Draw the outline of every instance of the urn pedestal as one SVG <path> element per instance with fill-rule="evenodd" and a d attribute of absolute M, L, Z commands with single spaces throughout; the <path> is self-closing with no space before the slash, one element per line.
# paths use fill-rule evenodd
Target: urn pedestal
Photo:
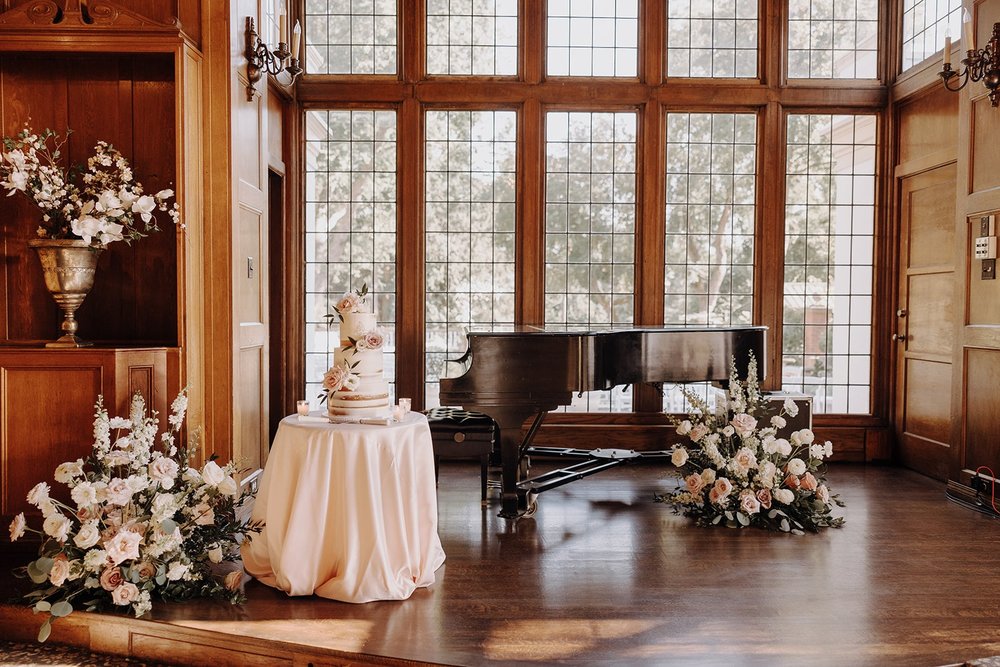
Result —
<path fill-rule="evenodd" d="M 83 240 L 63 239 L 33 239 L 28 242 L 29 247 L 33 248 L 39 257 L 46 287 L 63 313 L 64 318 L 61 327 L 62 335 L 56 340 L 46 344 L 46 347 L 65 348 L 75 348 L 93 345 L 77 337 L 78 323 L 75 318 L 75 313 L 93 286 L 97 263 L 101 248 L 95 248 Z"/>

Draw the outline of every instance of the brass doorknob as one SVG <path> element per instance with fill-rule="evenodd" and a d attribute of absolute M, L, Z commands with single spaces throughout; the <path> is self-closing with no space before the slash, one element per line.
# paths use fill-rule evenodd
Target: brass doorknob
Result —
<path fill-rule="evenodd" d="M 904 309 L 898 309 L 896 312 L 897 317 L 904 317 L 907 315 L 907 311 Z"/>
<path fill-rule="evenodd" d="M 892 340 L 895 341 L 901 342 L 906 340 L 906 335 L 897 333 L 892 335 Z"/>

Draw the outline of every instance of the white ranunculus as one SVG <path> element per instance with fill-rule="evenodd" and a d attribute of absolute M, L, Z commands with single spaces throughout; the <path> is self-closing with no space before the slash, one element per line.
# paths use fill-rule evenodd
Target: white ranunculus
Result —
<path fill-rule="evenodd" d="M 786 467 L 786 472 L 795 475 L 801 475 L 805 473 L 807 469 L 805 462 L 798 458 L 792 458 L 788 463 Z"/>
<path fill-rule="evenodd" d="M 81 526 L 73 540 L 74 544 L 81 549 L 88 549 L 96 544 L 100 539 L 100 531 L 97 525 L 97 521 L 88 521 Z"/>
<path fill-rule="evenodd" d="M 61 543 L 66 541 L 71 526 L 71 522 L 68 518 L 61 514 L 55 513 L 45 519 L 43 526 L 43 532 Z"/>
<path fill-rule="evenodd" d="M 776 415 L 771 418 L 770 422 L 773 427 L 777 429 L 784 428 L 787 424 L 786 420 L 782 416 Z"/>
<path fill-rule="evenodd" d="M 213 461 L 209 461 L 202 467 L 201 476 L 205 484 L 214 487 L 221 483 L 226 476 L 225 472 L 223 470 L 218 464 Z"/>
<path fill-rule="evenodd" d="M 833 446 L 831 441 L 826 441 L 824 444 L 824 450 L 825 456 L 829 458 L 829 457 L 833 455 Z"/>
<path fill-rule="evenodd" d="M 792 434 L 792 441 L 797 445 L 808 445 L 813 443 L 815 436 L 813 432 L 809 429 L 802 429 Z"/>
<path fill-rule="evenodd" d="M 777 453 L 783 456 L 787 456 L 791 454 L 792 447 L 788 440 L 782 438 L 775 441 L 775 446 Z"/>
<path fill-rule="evenodd" d="M 26 526 L 26 520 L 23 512 L 16 515 L 10 525 L 10 530 L 9 528 L 11 542 L 13 542 L 20 538 L 24 534 Z"/>
<path fill-rule="evenodd" d="M 73 462 L 66 462 L 61 464 L 56 468 L 54 477 L 57 482 L 67 484 L 75 478 L 83 475 L 83 463 L 81 459 Z"/>
<path fill-rule="evenodd" d="M 812 459 L 822 460 L 825 454 L 825 450 L 823 445 L 817 443 L 810 446 L 809 452 Z"/>
<path fill-rule="evenodd" d="M 783 404 L 783 409 L 789 416 L 793 417 L 797 416 L 799 410 L 798 406 L 795 401 L 790 398 L 786 398 Z"/>
<path fill-rule="evenodd" d="M 84 556 L 84 565 L 87 571 L 92 572 L 101 572 L 107 563 L 107 552 L 102 549 L 95 549 L 87 552 Z"/>
<path fill-rule="evenodd" d="M 40 482 L 31 489 L 27 495 L 27 502 L 37 507 L 43 502 L 49 499 L 49 494 L 50 486 L 45 482 Z"/>
<path fill-rule="evenodd" d="M 671 462 L 677 467 L 682 467 L 688 460 L 689 456 L 687 450 L 683 447 L 679 446 L 674 448 L 671 457 Z"/>
<path fill-rule="evenodd" d="M 772 495 L 773 499 L 783 504 L 788 505 L 794 501 L 794 493 L 791 489 L 784 488 L 773 490 Z"/>

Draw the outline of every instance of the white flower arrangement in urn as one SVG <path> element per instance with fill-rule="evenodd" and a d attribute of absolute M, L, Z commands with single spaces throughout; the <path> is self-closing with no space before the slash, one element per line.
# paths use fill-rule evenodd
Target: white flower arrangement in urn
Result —
<path fill-rule="evenodd" d="M 832 516 L 833 506 L 845 506 L 827 485 L 825 460 L 833 454 L 832 442 L 819 443 L 810 429 L 801 429 L 790 434 L 789 439 L 778 437 L 778 431 L 787 425 L 786 416 L 795 417 L 799 407 L 787 398 L 778 413 L 767 418 L 767 403 L 758 386 L 756 359 L 751 355 L 745 381 L 740 381 L 734 358 L 731 364 L 728 392 L 713 410 L 706 401 L 686 388 L 681 388 L 692 409 L 686 420 L 674 420 L 678 433 L 688 440 L 673 448 L 671 460 L 683 481 L 682 488 L 661 498 L 702 525 L 751 526 L 800 534 L 806 530 L 816 532 L 823 527 L 841 527 L 845 519 Z"/>
<path fill-rule="evenodd" d="M 180 224 L 178 203 L 168 204 L 174 193 L 170 188 L 146 195 L 141 184 L 136 181 L 128 161 L 114 146 L 105 141 L 98 141 L 85 165 L 66 167 L 60 164 L 67 139 L 48 129 L 36 133 L 27 124 L 16 136 L 3 138 L 3 151 L 0 155 L 0 185 L 10 197 L 19 192 L 30 198 L 43 213 L 36 235 L 44 239 L 81 239 L 92 246 L 102 248 L 113 242 L 124 240 L 129 243 L 158 230 L 157 212 L 164 212 L 173 223 Z"/>
<path fill-rule="evenodd" d="M 39 642 L 48 638 L 53 620 L 70 614 L 75 609 L 133 611 L 138 618 L 150 610 L 154 596 L 164 600 L 184 600 L 196 597 L 217 597 L 234 603 L 243 602 L 242 569 L 217 574 L 216 564 L 237 559 L 239 541 L 261 530 L 259 523 L 242 523 L 236 512 L 251 495 L 249 490 L 240 492 L 233 463 L 220 467 L 214 456 L 199 469 L 190 466 L 187 448 L 177 442 L 188 402 L 184 391 L 173 401 L 168 430 L 157 439 L 158 423 L 155 412 L 147 416 L 143 397 L 137 393 L 131 401 L 129 418 L 110 417 L 99 398 L 96 407 L 93 448 L 88 458 L 65 462 L 55 469 L 54 480 L 69 487 L 69 503 L 51 496 L 49 483 L 41 482 L 31 489 L 26 500 L 40 510 L 44 519 L 41 531 L 29 528 L 23 512 L 17 515 L 9 527 L 12 542 L 30 531 L 42 536 L 38 558 L 14 573 L 31 579 L 34 587 L 25 597 L 36 613 L 48 614 L 39 631 Z"/>

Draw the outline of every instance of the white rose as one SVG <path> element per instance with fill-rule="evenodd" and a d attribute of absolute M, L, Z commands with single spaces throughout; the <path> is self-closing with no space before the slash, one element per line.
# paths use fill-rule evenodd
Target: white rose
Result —
<path fill-rule="evenodd" d="M 105 541 L 104 545 L 108 556 L 116 566 L 126 560 L 138 558 L 139 554 L 139 545 L 142 537 L 138 534 L 127 530 L 119 530 L 114 537 L 109 540 Z"/>
<path fill-rule="evenodd" d="M 132 203 L 131 210 L 134 213 L 138 213 L 144 222 L 149 222 L 152 217 L 152 212 L 155 210 L 157 203 L 153 196 L 143 195 L 137 199 Z"/>
<path fill-rule="evenodd" d="M 747 413 L 742 413 L 734 416 L 730 423 L 733 427 L 737 435 L 742 438 L 752 433 L 757 425 L 757 420 Z"/>
<path fill-rule="evenodd" d="M 166 576 L 168 580 L 175 581 L 182 579 L 188 570 L 188 566 L 180 562 L 176 561 L 171 563 L 167 571 Z"/>
<path fill-rule="evenodd" d="M 81 459 L 73 462 L 66 462 L 61 464 L 56 468 L 54 477 L 56 481 L 66 484 L 70 482 L 76 477 L 83 475 L 83 468 Z"/>
<path fill-rule="evenodd" d="M 226 475 L 222 468 L 218 464 L 213 461 L 210 461 L 202 467 L 201 476 L 205 484 L 215 487 L 225 479 Z"/>
<path fill-rule="evenodd" d="M 179 466 L 177 462 L 169 458 L 161 456 L 153 460 L 148 466 L 148 472 L 150 477 L 154 480 L 159 483 L 162 488 L 168 490 L 173 487 L 175 478 L 178 474 Z"/>
<path fill-rule="evenodd" d="M 789 489 L 783 488 L 772 491 L 772 495 L 773 499 L 783 504 L 791 504 L 794 500 L 794 492 Z"/>
<path fill-rule="evenodd" d="M 221 563 L 223 559 L 223 551 L 220 546 L 216 546 L 210 549 L 209 549 L 207 553 L 210 561 L 213 563 Z"/>
<path fill-rule="evenodd" d="M 191 514 L 196 525 L 212 525 L 215 521 L 214 509 L 207 503 L 203 501 L 191 509 Z"/>
<path fill-rule="evenodd" d="M 225 496 L 236 497 L 238 494 L 238 486 L 235 480 L 231 476 L 227 476 L 218 486 L 218 490 Z"/>
<path fill-rule="evenodd" d="M 677 446 L 673 451 L 671 458 L 671 462 L 677 467 L 682 467 L 687 462 L 689 457 L 686 448 Z"/>
<path fill-rule="evenodd" d="M 805 462 L 798 458 L 794 458 L 788 461 L 786 468 L 786 472 L 793 475 L 801 475 L 805 473 L 807 469 Z"/>
<path fill-rule="evenodd" d="M 677 427 L 676 432 L 681 435 L 686 435 L 690 432 L 692 427 L 692 423 L 688 420 L 683 420 Z"/>
<path fill-rule="evenodd" d="M 130 502 L 133 494 L 133 490 L 126 479 L 117 478 L 113 478 L 109 483 L 106 489 L 108 503 L 115 505 L 124 506 Z"/>
<path fill-rule="evenodd" d="M 702 471 L 701 476 L 706 486 L 714 483 L 716 479 L 716 470 L 709 468 L 707 468 Z"/>
<path fill-rule="evenodd" d="M 88 549 L 100 540 L 100 531 L 97 525 L 97 521 L 88 521 L 81 526 L 73 540 L 74 544 L 81 549 Z"/>
<path fill-rule="evenodd" d="M 722 435 L 728 438 L 734 436 L 735 430 L 732 426 L 727 424 L 722 430 Z"/>
<path fill-rule="evenodd" d="M 61 558 L 57 558 L 53 561 L 52 566 L 49 572 L 49 580 L 52 585 L 57 587 L 62 585 L 68 577 L 70 570 L 69 562 L 63 557 Z"/>

